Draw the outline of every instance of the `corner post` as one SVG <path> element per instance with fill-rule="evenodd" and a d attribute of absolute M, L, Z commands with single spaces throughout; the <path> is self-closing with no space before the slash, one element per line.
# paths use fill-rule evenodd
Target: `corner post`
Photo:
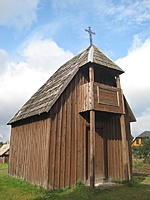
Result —
<path fill-rule="evenodd" d="M 90 99 L 89 98 L 90 104 L 90 188 L 94 188 L 95 186 L 95 119 L 94 102 L 94 68 L 92 65 L 89 69 L 89 82 L 90 80 L 89 87 L 89 92 L 90 92 L 89 97 Z"/>
<path fill-rule="evenodd" d="M 126 130 L 125 115 L 125 108 L 123 96 L 122 89 L 121 91 L 122 103 L 123 110 L 123 114 L 120 115 L 120 126 L 121 130 L 122 144 L 123 161 L 124 176 L 125 180 L 129 180 L 130 179 L 129 174 L 130 174 L 129 170 L 128 157 L 127 153 L 128 153 L 127 145 Z M 116 78 L 116 82 L 117 88 L 120 88 L 121 89 L 120 78 L 119 75 Z"/>

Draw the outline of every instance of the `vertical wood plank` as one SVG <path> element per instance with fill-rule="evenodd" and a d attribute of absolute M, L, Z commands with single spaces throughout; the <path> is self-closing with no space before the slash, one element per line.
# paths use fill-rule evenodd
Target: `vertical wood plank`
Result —
<path fill-rule="evenodd" d="M 49 187 L 50 177 L 50 148 L 51 134 L 51 117 L 48 121 L 47 119 L 47 175 L 46 173 L 47 180 L 47 184 L 46 189 L 50 188 Z"/>
<path fill-rule="evenodd" d="M 124 176 L 124 177 L 127 181 L 129 178 L 128 166 L 127 159 L 127 155 L 126 140 L 126 135 L 125 124 L 125 120 L 124 115 L 121 115 L 120 118 L 121 134 L 122 138 L 122 144 L 123 158 L 123 162 Z"/>
<path fill-rule="evenodd" d="M 77 178 L 77 139 L 78 123 L 77 124 L 78 116 L 78 93 L 79 89 L 78 89 L 79 87 L 79 83 L 78 85 L 79 81 L 79 78 L 76 77 L 75 80 L 75 89 L 74 93 L 75 97 L 75 106 L 74 110 L 75 108 L 75 112 L 74 115 L 75 113 L 74 126 L 75 126 L 74 129 L 75 133 L 74 138 L 74 181 L 76 184 Z"/>
<path fill-rule="evenodd" d="M 122 137 L 122 145 L 123 161 L 123 165 L 124 177 L 127 181 L 129 178 L 129 174 L 128 161 L 128 157 L 127 159 L 128 155 L 127 145 L 126 142 L 127 142 L 126 139 L 126 130 L 125 119 L 125 115 L 121 115 L 120 118 L 121 135 Z M 120 77 L 118 76 L 116 80 L 116 82 L 117 88 L 121 88 L 120 81 Z M 123 96 L 123 94 L 121 91 L 121 97 L 123 109 L 123 113 L 125 113 L 125 108 Z"/>
<path fill-rule="evenodd" d="M 58 178 L 57 187 L 58 188 L 60 188 L 60 182 L 61 174 L 60 176 L 61 172 L 61 152 L 62 138 L 62 125 L 63 119 L 62 121 L 63 115 L 63 100 L 61 96 L 61 103 L 60 101 L 61 105 L 60 112 L 59 124 L 59 128 L 58 133 L 59 133 L 58 142 L 58 175 L 57 180 Z"/>
<path fill-rule="evenodd" d="M 89 69 L 89 73 L 90 87 L 90 92 L 89 96 L 90 100 L 90 186 L 92 189 L 95 185 L 95 119 L 94 102 L 94 67 L 91 66 Z"/>
<path fill-rule="evenodd" d="M 66 160 L 65 162 L 66 158 L 66 152 L 65 154 L 66 150 L 66 101 L 64 101 L 64 103 L 62 111 L 63 118 L 62 119 L 62 136 L 61 151 L 61 159 L 60 164 L 61 162 L 60 167 L 60 187 L 63 188 L 65 187 L 65 174 L 66 164 L 65 166 Z"/>

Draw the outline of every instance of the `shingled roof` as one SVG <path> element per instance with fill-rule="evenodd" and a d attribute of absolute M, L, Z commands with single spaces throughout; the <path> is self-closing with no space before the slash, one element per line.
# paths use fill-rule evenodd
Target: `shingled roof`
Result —
<path fill-rule="evenodd" d="M 4 144 L 0 149 L 0 158 L 2 156 L 8 152 L 10 148 L 10 144 Z"/>
<path fill-rule="evenodd" d="M 32 116 L 39 115 L 42 113 L 49 112 L 49 111 L 54 104 L 70 82 L 78 71 L 80 67 L 81 67 L 90 62 L 103 66 L 110 69 L 115 70 L 120 74 L 124 72 L 124 71 L 119 67 L 109 58 L 95 46 L 91 44 L 88 48 L 67 62 L 58 69 L 47 81 L 22 107 L 8 123 L 9 124 L 11 124 L 15 122 Z"/>
<path fill-rule="evenodd" d="M 145 131 L 136 137 L 139 138 L 139 137 L 142 138 L 146 137 L 150 137 L 150 131 Z"/>

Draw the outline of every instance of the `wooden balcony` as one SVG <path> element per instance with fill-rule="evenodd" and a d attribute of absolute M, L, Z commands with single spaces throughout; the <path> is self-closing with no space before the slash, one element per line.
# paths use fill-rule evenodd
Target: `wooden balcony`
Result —
<path fill-rule="evenodd" d="M 94 84 L 93 84 L 89 82 L 81 86 L 80 87 L 79 102 L 80 102 L 78 110 L 80 112 L 84 112 L 90 110 L 101 111 L 115 113 L 124 114 L 123 107 L 122 96 L 122 92 L 120 88 L 118 88 L 94 82 Z M 91 96 L 93 95 L 94 97 L 94 102 L 92 102 L 92 98 L 93 99 Z"/>

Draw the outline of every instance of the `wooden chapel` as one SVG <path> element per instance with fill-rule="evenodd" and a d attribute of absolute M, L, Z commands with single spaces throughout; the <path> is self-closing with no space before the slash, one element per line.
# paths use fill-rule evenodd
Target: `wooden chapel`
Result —
<path fill-rule="evenodd" d="M 122 91 L 120 83 L 120 76 L 124 71 L 98 49 L 95 45 L 91 44 L 88 48 L 61 66 L 47 81 L 22 107 L 8 123 L 11 127 L 10 153 L 9 164 L 9 175 L 21 178 L 33 183 L 41 186 L 47 189 L 70 187 L 76 185 L 77 180 L 81 180 L 84 183 L 90 182 L 90 186 L 94 187 L 96 181 L 106 181 L 131 179 L 132 173 L 132 169 L 130 137 L 130 123 L 136 120 Z"/>

